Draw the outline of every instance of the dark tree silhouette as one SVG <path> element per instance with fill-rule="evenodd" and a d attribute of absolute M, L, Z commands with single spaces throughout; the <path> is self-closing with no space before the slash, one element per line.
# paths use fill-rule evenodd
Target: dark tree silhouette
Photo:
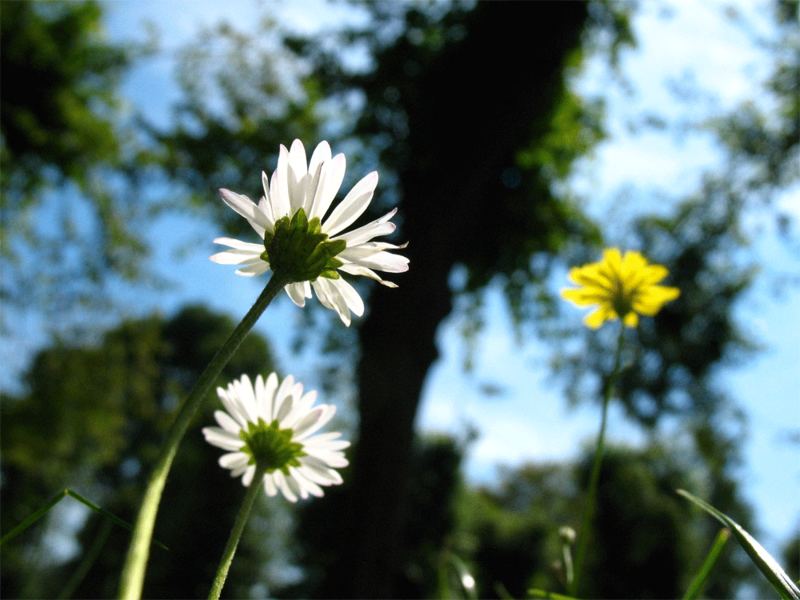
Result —
<path fill-rule="evenodd" d="M 154 459 L 177 400 L 184 396 L 235 325 L 229 319 L 198 306 L 184 308 L 171 318 L 151 317 L 122 323 L 104 334 L 99 343 L 76 346 L 55 345 L 39 352 L 28 371 L 26 391 L 18 398 L 3 398 L 2 528 L 4 532 L 24 519 L 61 488 L 71 487 L 127 521 L 134 519 L 145 478 Z M 150 598 L 200 597 L 206 595 L 243 493 L 242 485 L 216 464 L 220 453 L 204 441 L 199 428 L 212 423 L 216 403 L 210 401 L 193 425 L 177 457 L 174 472 L 167 485 L 154 535 L 171 549 L 154 548 L 145 593 Z M 60 568 L 35 563 L 31 549 L 41 542 L 42 522 L 2 548 L 2 584 L 5 597 L 52 597 L 71 589 L 76 597 L 106 598 L 114 596 L 130 533 L 117 527 L 104 531 L 105 519 L 92 515 L 79 533 L 79 554 Z M 260 571 L 272 550 L 257 537 L 265 516 L 265 501 L 254 517 L 232 571 L 230 593 L 243 594 L 262 577 Z M 245 373 L 253 376 L 274 369 L 270 351 L 264 339 L 251 334 L 220 377 L 220 386 Z M 96 541 L 100 550 L 83 577 L 73 581 L 72 576 L 83 567 Z"/>

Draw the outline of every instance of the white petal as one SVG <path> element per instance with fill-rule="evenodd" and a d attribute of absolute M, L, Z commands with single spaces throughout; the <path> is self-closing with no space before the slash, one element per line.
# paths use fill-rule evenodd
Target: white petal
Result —
<path fill-rule="evenodd" d="M 267 172 L 262 171 L 261 176 L 262 183 L 262 187 L 264 192 L 264 197 L 260 200 L 259 204 L 260 206 L 262 201 L 266 204 L 272 206 L 269 200 L 270 196 L 269 178 L 266 173 Z"/>
<path fill-rule="evenodd" d="M 311 218 L 311 210 L 316 193 L 321 177 L 323 164 L 331 159 L 331 151 L 330 147 L 326 141 L 322 141 L 317 146 L 312 154 L 308 167 L 308 171 L 309 179 L 306 185 L 306 200 L 304 206 L 307 215 Z"/>
<path fill-rule="evenodd" d="M 350 315 L 345 300 L 334 286 L 330 282 L 327 278 L 320 277 L 311 284 L 320 301 L 325 307 L 336 311 L 342 321 L 346 326 L 350 326 Z"/>
<path fill-rule="evenodd" d="M 331 214 L 322 226 L 322 231 L 332 236 L 341 231 L 354 222 L 366 209 L 369 205 L 378 182 L 378 171 L 372 171 L 362 178 L 351 190 Z"/>
<path fill-rule="evenodd" d="M 321 164 L 330 160 L 332 156 L 331 148 L 327 141 L 323 140 L 317 145 L 312 154 L 308 167 L 308 172 L 314 172 Z"/>
<path fill-rule="evenodd" d="M 299 401 L 296 404 L 296 409 L 302 414 L 307 414 L 316 400 L 317 396 L 317 392 L 315 390 L 311 390 L 301 397 Z"/>
<path fill-rule="evenodd" d="M 287 415 L 291 409 L 293 401 L 291 390 L 294 385 L 294 379 L 292 375 L 288 375 L 281 383 L 276 393 L 273 406 L 272 419 L 277 419 L 279 421 Z"/>
<path fill-rule="evenodd" d="M 240 404 L 244 410 L 248 421 L 255 423 L 258 419 L 258 414 L 253 385 L 249 377 L 245 374 L 238 380 L 233 382 L 237 393 Z"/>
<path fill-rule="evenodd" d="M 340 187 L 344 177 L 346 166 L 346 160 L 344 154 L 338 154 L 330 160 L 324 163 L 310 213 L 309 219 L 316 217 L 322 219 L 327 212 Z"/>
<path fill-rule="evenodd" d="M 235 391 L 230 385 L 227 390 L 221 388 L 217 388 L 217 394 L 224 406 L 230 416 L 239 424 L 241 428 L 247 429 L 247 415 L 238 402 L 235 397 Z"/>
<path fill-rule="evenodd" d="M 255 474 L 256 468 L 254 465 L 250 465 L 246 470 L 243 476 L 242 480 L 242 484 L 248 488 L 252 482 L 253 478 Z"/>
<path fill-rule="evenodd" d="M 384 216 L 369 223 L 353 230 L 331 238 L 332 240 L 344 239 L 347 243 L 348 247 L 355 246 L 369 241 L 375 237 L 383 235 L 387 235 L 395 231 L 396 225 L 388 221 L 396 214 L 397 209 L 395 208 Z"/>
<path fill-rule="evenodd" d="M 241 428 L 237 422 L 229 415 L 222 411 L 218 410 L 214 412 L 214 416 L 218 424 L 225 430 L 229 432 L 237 435 L 241 430 Z"/>
<path fill-rule="evenodd" d="M 266 393 L 265 382 L 261 374 L 258 374 L 254 383 L 254 390 L 256 405 L 256 410 L 258 418 L 268 422 L 270 417 L 265 413 L 266 397 Z"/>
<path fill-rule="evenodd" d="M 305 476 L 306 469 L 292 467 L 290 470 L 291 475 L 298 484 L 302 490 L 306 491 L 306 495 L 312 495 L 318 497 L 323 497 L 325 492 L 315 483 Z"/>
<path fill-rule="evenodd" d="M 231 208 L 246 219 L 251 226 L 262 239 L 264 236 L 265 230 L 270 224 L 266 217 L 248 197 L 223 188 L 219 190 L 222 200 Z"/>
<path fill-rule="evenodd" d="M 392 282 L 383 279 L 376 273 L 370 269 L 354 263 L 346 263 L 339 267 L 338 270 L 354 275 L 364 276 L 378 282 L 380 284 L 390 288 L 397 288 L 398 286 Z"/>
<path fill-rule="evenodd" d="M 260 260 L 260 254 L 263 250 L 259 249 L 258 253 L 248 250 L 230 250 L 224 251 L 214 254 L 209 257 L 209 260 L 218 264 L 233 265 L 238 265 L 244 263 L 254 264 L 256 261 Z"/>
<path fill-rule="evenodd" d="M 220 428 L 212 427 L 205 427 L 202 431 L 207 442 L 228 451 L 236 451 L 240 449 L 244 446 L 244 442 L 238 437 Z"/>
<path fill-rule="evenodd" d="M 301 141 L 296 139 L 292 143 L 289 155 L 288 182 L 288 188 L 291 211 L 292 214 L 305 205 L 306 187 L 308 169 L 305 150 Z"/>
<path fill-rule="evenodd" d="M 242 452 L 225 453 L 219 458 L 218 463 L 221 467 L 228 469 L 233 469 L 240 468 L 247 465 L 249 460 L 248 456 Z"/>
<path fill-rule="evenodd" d="M 287 485 L 295 496 L 299 496 L 304 499 L 308 497 L 308 492 L 300 485 L 298 481 L 293 475 L 292 470 L 285 478 L 285 480 Z"/>
<path fill-rule="evenodd" d="M 350 311 L 359 317 L 364 314 L 364 303 L 360 296 L 353 286 L 343 278 L 330 280 L 332 285 L 334 286 L 344 299 Z"/>
<path fill-rule="evenodd" d="M 328 309 L 335 310 L 334 306 L 328 296 L 327 289 L 324 285 L 319 282 L 324 278 L 318 278 L 317 280 L 311 283 L 313 290 L 321 304 Z"/>
<path fill-rule="evenodd" d="M 239 477 L 243 475 L 246 471 L 248 469 L 249 465 L 245 463 L 244 465 L 238 466 L 235 468 L 231 470 L 230 476 L 233 478 Z"/>
<path fill-rule="evenodd" d="M 259 259 L 259 261 L 245 266 L 235 271 L 236 274 L 249 277 L 260 275 L 269 270 L 269 264 L 264 261 Z"/>
<path fill-rule="evenodd" d="M 314 443 L 314 439 L 304 441 L 304 445 L 309 451 L 332 452 L 338 452 L 350 446 L 350 442 L 345 440 L 339 440 L 327 441 L 319 443 Z"/>
<path fill-rule="evenodd" d="M 281 145 L 279 155 L 277 168 L 273 174 L 270 189 L 270 197 L 272 201 L 273 213 L 276 221 L 284 216 L 289 216 L 291 206 L 290 202 L 288 185 L 289 173 L 289 155 L 285 146 Z"/>
<path fill-rule="evenodd" d="M 245 242 L 234 238 L 224 237 L 218 237 L 213 240 L 213 243 L 230 247 L 236 250 L 244 250 L 261 253 L 264 251 L 264 244 L 257 243 Z"/>
<path fill-rule="evenodd" d="M 287 484 L 286 479 L 281 471 L 274 471 L 273 476 L 274 482 L 277 488 L 279 489 L 286 499 L 293 503 L 297 501 L 297 498 Z"/>
<path fill-rule="evenodd" d="M 265 385 L 265 389 L 264 394 L 265 402 L 263 407 L 264 419 L 269 424 L 273 419 L 273 410 L 275 393 L 278 388 L 278 377 L 275 372 L 271 372 L 267 378 Z"/>
<path fill-rule="evenodd" d="M 293 424 L 301 415 L 297 410 L 302 393 L 303 387 L 302 383 L 297 382 L 292 387 L 288 397 L 284 402 L 275 418 L 279 421 L 280 428 L 285 429 L 291 428 Z"/>
<path fill-rule="evenodd" d="M 315 452 L 309 455 L 315 456 L 326 463 L 329 467 L 338 468 L 342 468 L 348 466 L 349 462 L 347 460 L 341 453 L 335 452 Z"/>
<path fill-rule="evenodd" d="M 300 441 L 310 436 L 330 421 L 336 411 L 336 407 L 332 405 L 320 405 L 311 411 L 293 427 L 295 431 L 293 438 L 296 441 Z"/>
<path fill-rule="evenodd" d="M 304 471 L 304 475 L 309 479 L 320 485 L 328 486 L 342 483 L 342 478 L 337 472 L 329 468 L 321 461 L 314 458 L 315 464 L 308 464 L 308 461 L 301 459 Z"/>
<path fill-rule="evenodd" d="M 272 206 L 268 199 L 268 196 L 262 196 L 258 203 L 258 207 L 264 215 L 265 219 L 269 222 L 269 226 L 265 229 L 270 232 L 274 231 L 274 224 L 275 220 L 274 218 Z M 263 176 L 266 177 L 266 175 L 262 173 Z"/>
<path fill-rule="evenodd" d="M 341 432 L 328 432 L 326 433 L 320 434 L 314 437 L 312 441 L 316 443 L 337 439 L 341 437 Z"/>
<path fill-rule="evenodd" d="M 348 248 L 341 252 L 337 257 L 347 261 L 351 261 L 365 267 L 395 273 L 408 271 L 409 259 L 404 256 L 387 252 L 377 252 L 370 254 L 368 250 L 362 250 L 358 247 L 352 249 Z"/>
<path fill-rule="evenodd" d="M 294 304 L 302 308 L 305 306 L 305 289 L 304 282 L 287 284 L 284 289 Z"/>
<path fill-rule="evenodd" d="M 264 485 L 265 491 L 268 496 L 273 497 L 277 494 L 277 489 L 274 483 L 273 478 L 271 474 L 266 474 L 264 477 Z"/>

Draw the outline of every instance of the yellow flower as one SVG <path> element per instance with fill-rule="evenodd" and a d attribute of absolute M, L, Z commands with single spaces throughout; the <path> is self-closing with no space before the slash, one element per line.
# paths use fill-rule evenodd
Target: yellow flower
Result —
<path fill-rule="evenodd" d="M 626 251 L 623 256 L 617 248 L 605 249 L 601 261 L 572 268 L 569 273 L 569 280 L 582 287 L 562 289 L 561 297 L 579 306 L 597 306 L 596 310 L 587 315 L 583 322 L 590 328 L 597 329 L 607 320 L 615 320 L 621 317 L 627 327 L 637 327 L 639 315 L 654 316 L 666 302 L 672 301 L 680 295 L 679 288 L 656 285 L 670 273 L 663 265 L 649 264 L 646 258 L 636 251 Z"/>

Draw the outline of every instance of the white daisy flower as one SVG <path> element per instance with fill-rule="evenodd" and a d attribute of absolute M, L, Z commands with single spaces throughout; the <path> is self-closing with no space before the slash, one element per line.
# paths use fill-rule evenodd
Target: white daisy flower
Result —
<path fill-rule="evenodd" d="M 220 456 L 219 465 L 231 471 L 231 477 L 242 477 L 243 485 L 250 486 L 257 470 L 257 465 L 265 469 L 262 484 L 267 495 L 275 496 L 279 490 L 285 498 L 292 502 L 312 496 L 323 497 L 322 487 L 341 484 L 343 480 L 336 469 L 347 466 L 348 462 L 342 451 L 351 444 L 339 438 L 339 432 L 315 433 L 335 415 L 334 405 L 313 406 L 317 395 L 314 390 L 303 394 L 303 385 L 289 375 L 281 383 L 274 371 L 264 380 L 259 374 L 254 385 L 246 374 L 230 383 L 226 389 L 218 388 L 217 393 L 227 411 L 215 411 L 215 419 L 220 427 L 205 427 L 202 431 L 207 442 L 229 452 Z"/>
<path fill-rule="evenodd" d="M 308 162 L 303 144 L 295 139 L 289 151 L 281 144 L 277 168 L 270 179 L 262 172 L 263 196 L 257 205 L 246 196 L 224 189 L 220 190 L 222 200 L 237 213 L 244 217 L 264 242 L 252 243 L 226 237 L 217 238 L 213 242 L 230 248 L 209 257 L 214 263 L 239 265 L 236 273 L 243 276 L 256 276 L 271 270 L 287 279 L 286 292 L 295 304 L 302 307 L 313 289 L 320 302 L 326 307 L 336 311 L 343 322 L 349 326 L 351 312 L 361 317 L 365 305 L 356 290 L 339 273 L 364 276 L 391 288 L 397 285 L 383 279 L 374 271 L 396 273 L 408 271 L 407 257 L 389 252 L 406 246 L 373 241 L 377 237 L 391 234 L 397 227 L 389 221 L 396 214 L 396 208 L 379 219 L 349 231 L 344 231 L 361 216 L 369 205 L 378 181 L 378 174 L 375 170 L 362 178 L 333 210 L 328 213 L 343 180 L 346 160 L 343 154 L 332 156 L 329 144 L 324 141 L 317 146 Z"/>

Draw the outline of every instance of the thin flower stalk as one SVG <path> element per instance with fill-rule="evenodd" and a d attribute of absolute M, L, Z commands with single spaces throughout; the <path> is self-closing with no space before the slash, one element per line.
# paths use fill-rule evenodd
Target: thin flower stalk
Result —
<path fill-rule="evenodd" d="M 260 492 L 260 485 L 250 485 L 247 490 L 245 497 L 238 512 L 224 550 L 208 596 L 209 600 L 215 600 L 219 599 L 243 531 L 255 501 Z M 255 470 L 256 480 L 260 479 L 266 471 L 266 466 L 261 466 Z"/>
<path fill-rule="evenodd" d="M 154 526 L 164 486 L 175 455 L 179 445 L 191 421 L 219 375 L 263 312 L 287 282 L 280 274 L 274 274 L 254 304 L 227 340 L 211 360 L 201 375 L 188 397 L 184 400 L 174 421 L 169 430 L 167 437 L 151 474 L 140 506 L 122 573 L 119 596 L 126 600 L 134 600 L 141 597 L 145 573 Z"/>
<path fill-rule="evenodd" d="M 624 342 L 624 327 L 620 324 L 616 350 L 613 367 L 603 393 L 601 420 L 590 476 L 586 501 L 581 522 L 581 526 L 578 532 L 578 542 L 572 581 L 568 589 L 571 595 L 576 595 L 579 589 L 580 578 L 590 539 L 597 499 L 597 493 L 601 467 L 605 446 L 608 406 L 615 392 L 615 387 L 621 368 L 621 360 Z"/>

